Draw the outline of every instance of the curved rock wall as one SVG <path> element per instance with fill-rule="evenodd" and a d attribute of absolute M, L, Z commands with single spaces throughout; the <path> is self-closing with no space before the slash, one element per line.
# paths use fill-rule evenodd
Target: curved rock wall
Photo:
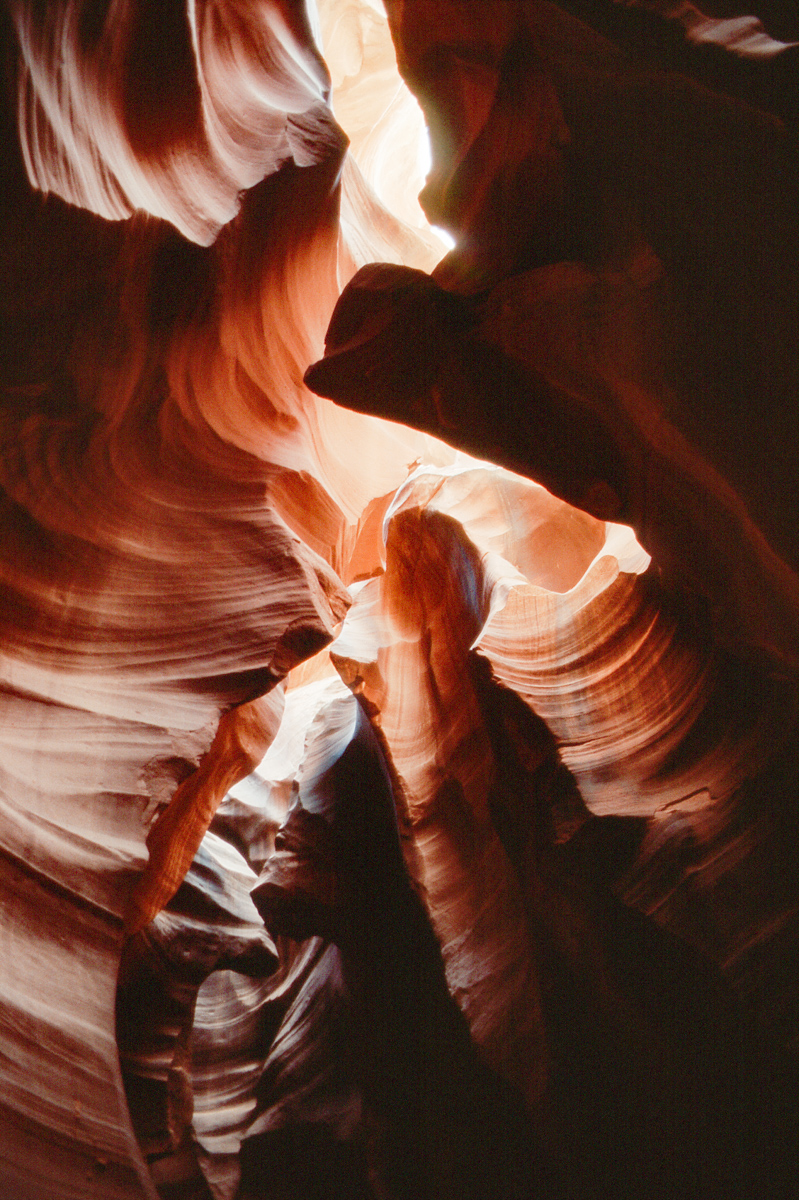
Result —
<path fill-rule="evenodd" d="M 12 1200 L 442 1198 L 765 1195 L 795 1190 L 796 1086 L 796 481 L 796 31 L 778 3 L 761 13 L 768 35 L 736 8 L 450 0 L 352 0 L 132 4 L 11 0 L 2 10 L 0 604 L 0 1180 Z M 414 201 L 421 182 L 419 116 L 393 65 L 390 40 L 430 128 L 431 165 L 421 207 L 456 239 L 449 253 Z"/>

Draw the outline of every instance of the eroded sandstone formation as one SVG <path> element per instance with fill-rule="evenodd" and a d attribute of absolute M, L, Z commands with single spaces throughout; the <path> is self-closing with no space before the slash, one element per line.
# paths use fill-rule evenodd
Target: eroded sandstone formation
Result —
<path fill-rule="evenodd" d="M 0 1181 L 11 1200 L 315 1200 L 411 1200 L 790 1195 L 796 1189 L 797 1095 L 796 669 L 799 592 L 796 533 L 797 225 L 795 12 L 776 0 L 754 15 L 723 0 L 704 6 L 577 0 L 217 0 L 167 3 L 7 0 L 2 12 L 2 608 L 2 758 L 0 762 Z"/>

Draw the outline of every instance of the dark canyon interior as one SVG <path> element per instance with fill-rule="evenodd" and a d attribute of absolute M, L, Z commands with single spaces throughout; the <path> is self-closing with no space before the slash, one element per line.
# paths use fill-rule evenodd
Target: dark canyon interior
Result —
<path fill-rule="evenodd" d="M 0 1188 L 8 1200 L 764 1200 L 799 1193 L 799 924 L 797 712 L 799 669 L 799 220 L 799 17 L 793 0 L 700 0 L 407 0 L 3 0 L 0 110 Z"/>

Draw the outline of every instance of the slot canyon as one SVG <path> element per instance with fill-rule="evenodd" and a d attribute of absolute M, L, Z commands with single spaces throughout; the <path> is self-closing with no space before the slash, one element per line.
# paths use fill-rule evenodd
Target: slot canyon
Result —
<path fill-rule="evenodd" d="M 0 1190 L 5 1200 L 753 1200 L 799 1196 L 799 727 L 799 14 L 789 0 L 489 0 L 2 0 L 0 186 Z"/>

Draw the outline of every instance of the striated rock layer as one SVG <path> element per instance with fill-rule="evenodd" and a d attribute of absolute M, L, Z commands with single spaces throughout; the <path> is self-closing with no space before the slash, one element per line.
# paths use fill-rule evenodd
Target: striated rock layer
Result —
<path fill-rule="evenodd" d="M 166 3 L 10 0 L 2 9 L 0 520 L 0 1181 L 12 1200 L 170 1200 L 596 1198 L 792 1194 L 796 1187 L 796 682 L 799 597 L 796 544 L 796 28 L 778 2 L 751 20 L 737 8 L 517 0 L 356 0 Z M 449 254 L 421 211 L 456 241 Z"/>
<path fill-rule="evenodd" d="M 370 423 L 329 413 L 303 390 L 300 376 L 317 349 L 338 285 L 337 182 L 344 140 L 324 105 L 327 75 L 299 10 L 279 5 L 192 13 L 173 31 L 144 6 L 101 16 L 87 5 L 13 6 L 2 16 L 7 94 L 19 96 L 17 141 L 13 108 L 4 113 L 3 158 L 2 505 L 3 761 L 2 766 L 3 942 L 0 1011 L 4 1039 L 0 1176 L 16 1198 L 154 1195 L 128 1116 L 115 1047 L 115 988 L 125 909 L 146 858 L 145 833 L 176 792 L 175 805 L 148 836 L 155 857 L 136 893 L 144 915 L 152 915 L 178 884 L 230 779 L 208 770 L 217 796 L 198 795 L 196 769 L 226 711 L 272 690 L 292 666 L 327 642 L 350 602 L 329 563 L 343 569 L 366 502 L 398 482 L 429 439 L 388 433 L 374 422 L 360 441 L 371 462 L 358 481 L 336 443 L 355 453 L 351 429 Z M 199 55 L 202 102 L 193 128 L 157 82 L 182 90 L 176 47 Z M 114 225 L 62 201 L 79 202 L 104 217 L 136 214 Z M 294 137 L 294 164 L 241 194 L 286 160 Z M 141 106 L 169 117 L 156 130 Z M 220 23 L 236 31 L 226 43 Z"/>

